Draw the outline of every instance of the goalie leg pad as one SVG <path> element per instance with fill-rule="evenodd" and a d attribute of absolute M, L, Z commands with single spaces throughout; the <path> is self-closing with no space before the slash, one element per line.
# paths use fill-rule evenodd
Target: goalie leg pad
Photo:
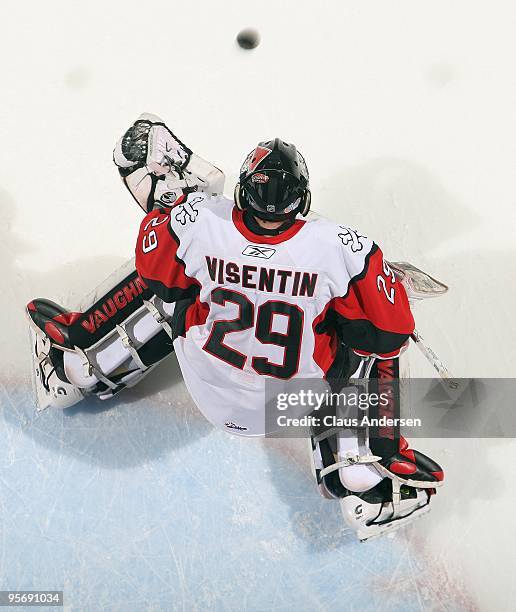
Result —
<path fill-rule="evenodd" d="M 75 346 L 71 348 L 56 344 L 43 330 L 37 327 L 31 318 L 30 332 L 33 366 L 33 384 L 39 410 L 49 406 L 62 408 L 66 408 L 80 401 L 87 395 L 96 395 L 103 399 L 111 397 L 127 386 L 133 386 L 157 364 L 173 352 L 172 340 L 168 332 L 170 328 L 167 319 L 162 322 L 167 325 L 167 332 L 160 324 L 143 304 L 141 309 L 133 314 L 126 326 L 119 325 L 98 343 L 85 349 Z M 132 323 L 132 331 L 130 336 L 127 328 Z M 137 338 L 131 334 L 137 329 Z M 32 304 L 39 302 L 35 299 Z"/>
<path fill-rule="evenodd" d="M 33 300 L 27 307 L 32 339 L 34 382 L 39 409 L 49 406 L 66 407 L 81 400 L 85 395 L 95 395 L 104 399 L 112 396 L 124 388 L 134 385 L 158 363 L 173 352 L 173 340 L 182 330 L 180 318 L 192 300 L 186 300 L 176 314 L 176 304 L 167 304 L 147 291 L 137 295 L 134 287 L 136 271 L 131 271 L 126 264 L 117 275 L 134 289 L 125 319 L 115 325 L 99 327 L 90 338 L 79 325 L 89 321 L 91 311 L 98 312 L 99 304 L 111 303 L 113 292 L 120 294 L 120 279 L 103 284 L 102 291 L 96 290 L 85 312 L 69 312 L 55 303 L 42 299 Z"/>
<path fill-rule="evenodd" d="M 312 446 L 313 468 L 321 494 L 328 498 L 339 499 L 346 523 L 357 532 L 359 539 L 365 540 L 402 527 L 428 511 L 431 497 L 443 483 L 444 475 L 442 468 L 434 461 L 422 453 L 412 449 L 396 429 L 384 436 L 378 427 L 357 427 L 352 429 L 325 426 L 312 430 Z M 364 377 L 367 389 L 371 383 L 376 391 L 389 391 L 389 409 L 393 409 L 392 416 L 399 416 L 398 362 L 377 364 L 372 368 L 373 361 L 368 357 L 359 371 L 362 380 L 357 386 L 353 385 L 341 390 L 355 393 L 363 391 Z M 327 406 L 325 410 L 330 414 L 344 418 L 340 407 Z M 369 408 L 369 416 L 378 417 L 377 406 Z M 377 376 L 371 381 L 367 380 L 371 373 Z"/>

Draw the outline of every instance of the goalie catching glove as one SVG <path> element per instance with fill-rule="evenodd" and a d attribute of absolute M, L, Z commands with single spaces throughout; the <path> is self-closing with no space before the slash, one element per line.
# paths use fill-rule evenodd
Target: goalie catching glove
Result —
<path fill-rule="evenodd" d="M 117 143 L 113 153 L 113 159 L 126 186 L 143 210 L 147 213 L 158 207 L 168 207 L 180 203 L 187 194 L 196 191 L 201 191 L 213 195 L 222 195 L 225 177 L 222 171 L 198 156 L 175 136 L 159 117 L 145 113 L 138 118 Z"/>

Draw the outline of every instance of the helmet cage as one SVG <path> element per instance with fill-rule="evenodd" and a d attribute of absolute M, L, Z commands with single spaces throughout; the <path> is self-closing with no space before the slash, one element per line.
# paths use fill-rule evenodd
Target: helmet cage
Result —
<path fill-rule="evenodd" d="M 248 176 L 242 184 L 243 191 L 249 204 L 255 211 L 268 214 L 277 218 L 296 213 L 305 190 L 305 181 L 301 181 L 290 173 L 280 170 L 266 169 L 257 171 Z"/>

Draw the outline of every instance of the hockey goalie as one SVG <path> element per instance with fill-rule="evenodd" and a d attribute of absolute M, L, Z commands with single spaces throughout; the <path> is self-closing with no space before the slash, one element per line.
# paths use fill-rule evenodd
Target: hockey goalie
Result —
<path fill-rule="evenodd" d="M 137 238 L 135 257 L 106 281 L 73 312 L 45 299 L 35 299 L 26 306 L 32 334 L 35 386 L 39 408 L 70 406 L 91 395 L 106 400 L 138 382 L 168 355 L 175 352 L 187 387 L 198 408 L 214 425 L 236 435 L 265 435 L 264 388 L 267 379 L 348 379 L 352 376 L 383 381 L 399 377 L 399 358 L 415 328 L 408 299 L 434 280 L 408 264 L 388 264 L 377 244 L 357 231 L 309 212 L 311 200 L 307 165 L 296 147 L 277 138 L 259 143 L 245 158 L 232 199 L 223 195 L 224 173 L 195 154 L 156 116 L 144 114 L 127 130 L 115 147 L 113 158 L 124 184 L 145 214 Z M 314 473 L 322 496 L 340 501 L 345 519 L 361 540 L 389 532 L 414 520 L 429 509 L 429 503 L 444 478 L 439 464 L 410 447 L 398 432 L 353 432 L 330 428 L 313 428 L 311 438 Z"/>

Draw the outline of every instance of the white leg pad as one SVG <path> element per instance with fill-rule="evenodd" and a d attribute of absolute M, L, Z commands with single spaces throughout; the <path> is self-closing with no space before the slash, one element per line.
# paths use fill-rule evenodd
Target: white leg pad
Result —
<path fill-rule="evenodd" d="M 134 367 L 141 371 L 141 367 L 134 362 L 131 352 L 124 342 L 118 331 L 114 330 L 95 345 L 85 350 L 84 353 L 93 367 L 107 377 L 124 363 L 130 368 Z M 138 347 L 142 346 L 163 329 L 163 325 L 158 322 L 144 304 L 142 307 L 129 316 L 122 326 L 127 334 L 133 339 Z M 66 351 L 64 357 L 64 366 L 66 375 L 72 384 L 83 389 L 89 389 L 98 383 L 99 379 L 92 370 L 88 368 L 83 355 L 78 352 L 70 352 Z M 163 313 L 170 317 L 174 313 L 175 303 L 163 303 L 159 305 Z"/>

